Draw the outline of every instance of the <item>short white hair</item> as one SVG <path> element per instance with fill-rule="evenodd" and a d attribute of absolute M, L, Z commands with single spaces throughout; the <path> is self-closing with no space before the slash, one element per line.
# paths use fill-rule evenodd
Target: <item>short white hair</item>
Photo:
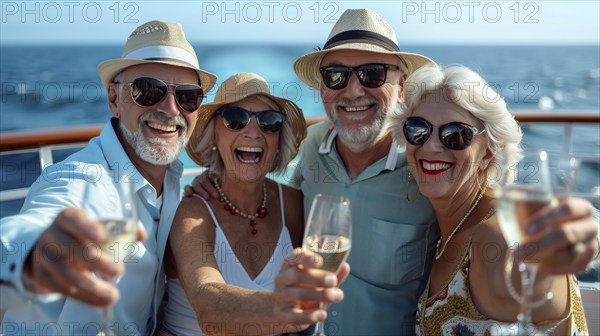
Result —
<path fill-rule="evenodd" d="M 404 102 L 401 110 L 397 110 L 390 115 L 389 125 L 395 139 L 402 143 L 406 142 L 403 131 L 404 122 L 424 100 L 428 94 L 435 94 L 467 110 L 482 123 L 485 131 L 481 136 L 488 137 L 488 148 L 494 156 L 486 169 L 486 178 L 491 179 L 497 178 L 498 170 L 489 168 L 496 167 L 499 162 L 517 162 L 521 156 L 521 149 L 522 131 L 514 117 L 508 110 L 505 100 L 477 73 L 464 66 L 453 66 L 444 69 L 438 65 L 422 67 L 409 76 L 404 85 Z"/>

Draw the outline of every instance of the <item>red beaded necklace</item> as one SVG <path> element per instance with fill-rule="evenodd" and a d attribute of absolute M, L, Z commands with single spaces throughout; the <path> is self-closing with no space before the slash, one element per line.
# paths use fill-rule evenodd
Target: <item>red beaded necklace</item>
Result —
<path fill-rule="evenodd" d="M 255 214 L 251 215 L 246 213 L 242 211 L 232 204 L 228 197 L 224 194 L 217 178 L 215 178 L 214 182 L 217 190 L 220 196 L 220 201 L 225 203 L 224 208 L 227 211 L 232 215 L 239 215 L 250 220 L 249 223 L 252 228 L 251 234 L 256 235 L 258 232 L 255 227 L 257 223 L 255 218 L 265 218 L 268 213 L 266 206 L 267 196 L 266 183 L 263 183 L 263 199 L 262 203 L 257 210 Z"/>

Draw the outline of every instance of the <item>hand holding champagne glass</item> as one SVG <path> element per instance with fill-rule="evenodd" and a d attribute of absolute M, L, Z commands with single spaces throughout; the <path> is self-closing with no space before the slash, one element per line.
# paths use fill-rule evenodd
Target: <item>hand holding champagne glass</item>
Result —
<path fill-rule="evenodd" d="M 499 224 L 510 250 L 507 260 L 506 273 L 506 281 L 509 292 L 521 305 L 517 326 L 518 335 L 528 335 L 541 334 L 533 324 L 531 314 L 533 308 L 539 307 L 552 297 L 552 293 L 548 292 L 544 297 L 535 302 L 533 296 L 535 280 L 539 266 L 534 262 L 529 260 L 520 264 L 518 269 L 521 274 L 521 296 L 517 293 L 512 285 L 511 276 L 515 249 L 520 245 L 528 243 L 531 238 L 526 229 L 529 219 L 538 211 L 547 206 L 557 205 L 560 199 L 567 197 L 574 185 L 574 177 L 577 166 L 576 159 L 551 159 L 545 151 L 530 151 L 524 153 L 523 158 L 517 164 L 502 163 L 502 176 L 496 192 Z"/>
<path fill-rule="evenodd" d="M 313 200 L 308 219 L 303 241 L 303 248 L 316 253 L 322 257 L 323 261 L 322 269 L 332 272 L 337 274 L 349 254 L 351 246 L 351 212 L 349 199 L 341 196 L 334 196 L 317 194 Z M 313 335 L 325 336 L 323 322 L 319 322 L 316 327 Z"/>
<path fill-rule="evenodd" d="M 104 225 L 104 241 L 99 245 L 103 252 L 108 254 L 114 262 L 124 262 L 127 257 L 131 255 L 130 251 L 138 240 L 138 212 L 137 212 L 135 191 L 133 182 L 125 181 L 116 185 L 119 195 L 111 196 L 120 198 L 121 209 L 121 213 L 107 214 L 100 218 L 94 218 Z M 112 305 L 102 309 L 102 320 L 100 324 L 100 331 L 97 335 L 108 336 L 117 335 L 118 331 L 114 329 L 115 325 Z M 86 185 L 83 200 L 84 204 L 91 201 L 89 195 L 90 187 Z"/>

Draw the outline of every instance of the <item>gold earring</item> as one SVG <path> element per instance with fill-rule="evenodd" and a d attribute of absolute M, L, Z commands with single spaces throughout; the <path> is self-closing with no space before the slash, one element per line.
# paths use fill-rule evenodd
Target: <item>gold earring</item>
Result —
<path fill-rule="evenodd" d="M 418 190 L 418 187 L 416 193 L 412 196 L 415 196 L 411 199 L 409 196 L 409 187 L 410 189 L 411 176 L 410 171 L 408 175 L 407 182 L 405 192 L 405 198 L 409 203 L 413 203 L 419 198 L 420 194 Z"/>

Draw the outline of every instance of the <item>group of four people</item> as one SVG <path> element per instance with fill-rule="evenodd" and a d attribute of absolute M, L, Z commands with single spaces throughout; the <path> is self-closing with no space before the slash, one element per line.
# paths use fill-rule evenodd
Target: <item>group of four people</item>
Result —
<path fill-rule="evenodd" d="M 393 28 L 368 8 L 344 11 L 321 50 L 300 57 L 293 66 L 300 79 L 320 92 L 327 120 L 308 129 L 300 107 L 289 100 L 272 96 L 263 77 L 247 73 L 236 74 L 220 84 L 213 103 L 201 105 L 203 95 L 212 89 L 217 77 L 200 69 L 195 53 L 178 24 L 153 21 L 138 27 L 128 39 L 121 58 L 101 63 L 98 71 L 107 90 L 112 117 L 98 137 L 85 148 L 47 170 L 53 174 L 33 184 L 20 215 L 3 218 L 0 225 L 2 244 L 2 303 L 9 308 L 2 325 L 6 336 L 34 330 L 43 334 L 97 334 L 103 312 L 93 307 L 114 304 L 115 329 L 118 334 L 275 334 L 299 332 L 327 318 L 327 332 L 332 335 L 412 335 L 417 330 L 427 335 L 461 327 L 478 334 L 493 327 L 493 322 L 514 320 L 519 308 L 499 279 L 505 265 L 485 258 L 477 247 L 493 241 L 508 251 L 498 230 L 493 192 L 486 186 L 489 169 L 499 157 L 519 157 L 521 131 L 502 100 L 486 101 L 485 80 L 464 67 L 441 68 L 425 56 L 400 51 Z M 530 223 L 539 229 L 537 258 L 542 265 L 536 293 L 552 290 L 556 297 L 533 316 L 557 334 L 585 334 L 586 328 L 576 284 L 570 274 L 584 270 L 598 251 L 597 228 L 590 203 L 570 198 L 556 207 L 545 209 Z M 351 199 L 354 237 L 348 262 L 337 275 L 318 269 L 322 260 L 300 248 L 306 211 L 316 193 L 343 195 Z M 123 264 L 113 262 L 110 255 L 89 258 L 88 247 L 101 242 L 106 234 L 97 219 L 121 211 L 119 184 L 134 183 L 141 226 L 137 248 L 122 276 Z M 183 166 L 176 159 L 185 145 L 192 160 L 208 169 L 180 201 L 179 181 Z M 282 172 L 299 151 L 300 157 L 290 188 L 266 178 L 268 172 Z M 457 100 L 451 93 L 480 87 Z M 445 252 L 450 245 L 461 252 L 460 259 Z M 334 303 L 327 312 L 319 303 Z M 442 137 L 441 128 L 455 132 Z M 461 300 L 449 300 L 450 293 Z"/>

